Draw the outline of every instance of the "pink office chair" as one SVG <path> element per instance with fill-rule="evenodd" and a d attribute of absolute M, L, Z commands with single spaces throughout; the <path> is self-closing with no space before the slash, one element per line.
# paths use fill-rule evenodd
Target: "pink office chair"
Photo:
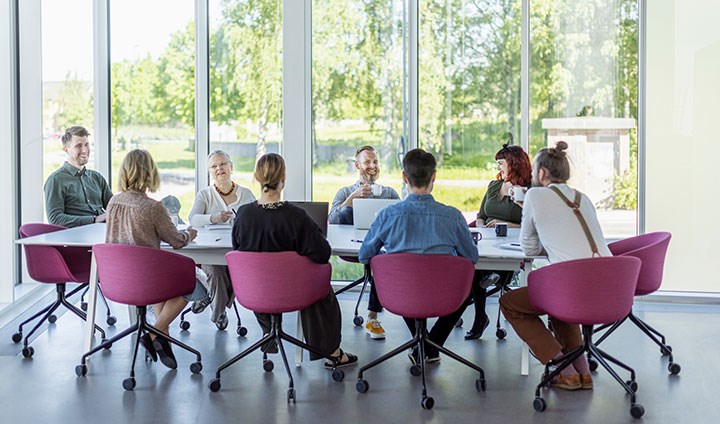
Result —
<path fill-rule="evenodd" d="M 193 260 L 179 254 L 163 250 L 132 245 L 114 244 L 101 244 L 92 247 L 97 262 L 98 278 L 102 285 L 107 298 L 115 302 L 137 307 L 137 322 L 115 336 L 82 355 L 81 362 L 75 369 L 76 375 L 80 377 L 85 376 L 87 372 L 86 359 L 98 351 L 109 346 L 132 333 L 136 333 L 130 376 L 122 382 L 124 390 L 133 390 L 136 384 L 134 370 L 140 339 L 145 333 L 149 333 L 174 344 L 196 355 L 197 361 L 190 365 L 191 373 L 196 374 L 202 370 L 201 355 L 198 351 L 162 332 L 147 322 L 146 315 L 147 306 L 192 293 L 195 287 L 195 264 Z"/>
<path fill-rule="evenodd" d="M 432 347 L 478 372 L 479 376 L 475 384 L 477 391 L 484 391 L 486 387 L 484 372 L 480 367 L 428 339 L 426 318 L 447 316 L 457 311 L 468 298 L 475 266 L 468 260 L 459 256 L 400 253 L 376 255 L 370 261 L 375 280 L 379 298 L 387 310 L 403 317 L 414 318 L 417 332 L 412 339 L 359 369 L 356 389 L 363 394 L 369 389 L 369 383 L 362 378 L 365 371 L 397 355 L 410 348 L 417 347 L 419 351 L 419 364 L 411 366 L 411 373 L 416 376 L 422 375 L 422 395 L 421 406 L 425 409 L 431 409 L 434 405 L 434 398 L 427 396 L 425 376 L 425 344 Z"/>
<path fill-rule="evenodd" d="M 643 296 L 657 291 L 660 287 L 662 282 L 664 263 L 671 236 L 669 232 L 656 232 L 633 237 L 612 243 L 607 245 L 614 256 L 627 256 L 639 258 L 642 262 L 638 283 L 634 296 Z M 596 346 L 603 341 L 622 324 L 629 319 L 654 342 L 658 345 L 663 356 L 669 356 L 668 371 L 675 376 L 681 372 L 681 365 L 674 362 L 671 346 L 666 344 L 666 339 L 664 335 L 633 314 L 632 309 L 627 316 L 612 324 L 607 324 L 595 329 L 596 333 L 610 327 L 597 341 Z M 597 363 L 589 358 L 592 371 L 597 368 Z"/>
<path fill-rule="evenodd" d="M 24 245 L 26 257 L 28 273 L 35 281 L 56 285 L 57 298 L 52 304 L 45 307 L 20 324 L 17 333 L 13 334 L 12 341 L 17 343 L 23 340 L 22 356 L 30 359 L 34 353 L 34 347 L 28 346 L 30 338 L 35 332 L 46 320 L 51 324 L 57 321 L 57 317 L 53 314 L 60 305 L 64 306 L 70 311 L 86 321 L 86 314 L 68 301 L 67 298 L 84 288 L 89 279 L 91 257 L 87 248 L 73 247 L 62 247 L 35 245 Z M 22 225 L 19 230 L 20 237 L 24 238 L 48 233 L 65 229 L 65 227 L 47 224 L 36 223 Z M 23 338 L 22 326 L 42 315 L 43 315 L 28 334 Z M 67 282 L 81 283 L 81 285 L 69 293 L 65 294 Z M 105 331 L 96 324 L 95 329 L 100 332 L 103 340 L 105 340 Z"/>
<path fill-rule="evenodd" d="M 534 409 L 540 412 L 545 411 L 546 403 L 540 395 L 542 388 L 546 386 L 565 368 L 584 353 L 589 352 L 623 387 L 631 398 L 631 415 L 635 418 L 640 418 L 644 413 L 644 408 L 636 402 L 637 385 L 633 369 L 598 348 L 592 341 L 593 326 L 599 324 L 612 323 L 627 315 L 631 308 L 641 264 L 640 259 L 628 257 L 602 257 L 568 261 L 552 264 L 531 272 L 528 277 L 528 293 L 531 306 L 561 321 L 582 326 L 583 344 L 577 348 L 547 363 L 543 377 L 535 392 Z M 607 362 L 613 363 L 630 372 L 631 379 L 624 382 Z M 556 366 L 555 370 L 549 371 L 552 366 Z"/>
<path fill-rule="evenodd" d="M 226 258 L 234 291 L 240 304 L 246 308 L 258 313 L 271 314 L 271 331 L 251 346 L 223 364 L 217 369 L 215 378 L 209 382 L 209 388 L 213 393 L 221 389 L 221 372 L 251 353 L 275 341 L 279 349 L 289 379 L 288 402 L 295 402 L 294 380 L 289 367 L 282 341 L 283 340 L 333 361 L 332 377 L 336 381 L 342 381 L 344 373 L 336 367 L 336 359 L 301 341 L 285 333 L 282 328 L 282 313 L 302 310 L 327 296 L 330 289 L 331 264 L 318 264 L 294 252 L 248 252 L 234 251 L 226 254 Z M 273 371 L 274 363 L 263 354 L 263 369 L 267 372 Z"/>
<path fill-rule="evenodd" d="M 353 324 L 356 326 L 361 326 L 364 322 L 364 318 L 358 314 L 358 309 L 364 293 L 369 283 L 371 286 L 371 290 L 373 290 L 373 280 L 371 270 L 369 264 L 364 264 L 364 272 L 362 277 L 344 286 L 335 292 L 336 296 L 355 287 L 362 284 L 361 289 L 354 310 Z M 352 263 L 359 263 L 358 257 L 340 256 L 341 260 Z"/>

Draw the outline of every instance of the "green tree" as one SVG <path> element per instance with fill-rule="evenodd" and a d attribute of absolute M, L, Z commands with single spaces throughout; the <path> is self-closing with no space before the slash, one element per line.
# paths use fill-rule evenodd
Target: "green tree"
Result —
<path fill-rule="evenodd" d="M 77 74 L 68 72 L 58 95 L 56 102 L 57 108 L 52 118 L 53 128 L 58 131 L 63 129 L 70 125 L 84 125 L 90 127 L 93 120 L 93 98 L 92 85 L 86 81 L 80 80 Z"/>

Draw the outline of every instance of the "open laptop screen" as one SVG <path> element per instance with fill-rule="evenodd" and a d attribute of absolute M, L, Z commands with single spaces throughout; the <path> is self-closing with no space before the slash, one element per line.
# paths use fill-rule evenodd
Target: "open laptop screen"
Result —
<path fill-rule="evenodd" d="M 316 223 L 322 231 L 323 235 L 327 236 L 328 214 L 328 209 L 329 205 L 328 202 L 315 202 L 293 201 L 288 202 L 305 210 Z"/>

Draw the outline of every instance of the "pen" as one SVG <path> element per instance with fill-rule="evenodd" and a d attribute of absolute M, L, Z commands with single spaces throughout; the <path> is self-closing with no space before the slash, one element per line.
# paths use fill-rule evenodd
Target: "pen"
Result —
<path fill-rule="evenodd" d="M 351 239 L 351 242 L 363 243 L 363 240 L 355 239 Z"/>
<path fill-rule="evenodd" d="M 216 237 L 215 242 L 221 241 L 221 238 L 217 238 Z"/>

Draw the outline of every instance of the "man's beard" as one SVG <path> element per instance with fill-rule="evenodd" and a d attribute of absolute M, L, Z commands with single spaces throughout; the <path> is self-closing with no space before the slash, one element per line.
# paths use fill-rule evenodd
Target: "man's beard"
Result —
<path fill-rule="evenodd" d="M 378 167 L 374 175 L 369 174 L 365 171 L 361 171 L 361 179 L 365 182 L 372 184 L 377 180 L 380 174 L 380 171 Z"/>

